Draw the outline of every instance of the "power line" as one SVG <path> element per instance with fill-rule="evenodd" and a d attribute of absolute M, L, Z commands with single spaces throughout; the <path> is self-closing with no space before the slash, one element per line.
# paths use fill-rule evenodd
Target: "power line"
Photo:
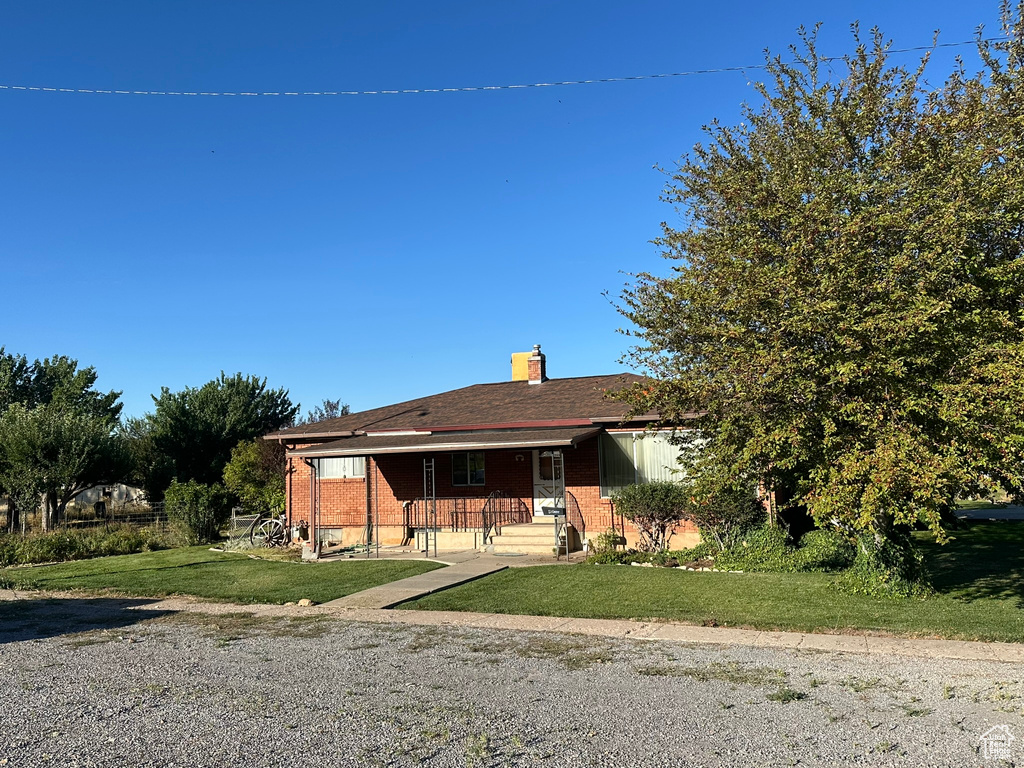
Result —
<path fill-rule="evenodd" d="M 353 96 L 448 93 L 511 90 L 636 81 L 695 76 L 720 73 L 731 73 L 766 69 L 768 65 L 763 63 L 753 65 L 698 69 L 679 72 L 603 78 L 515 84 L 433 88 L 330 91 L 273 91 L 253 92 L 170 91 L 98 89 L 70 88 L 0 84 L 0 90 L 33 91 L 63 93 L 164 96 L 228 96 L 251 97 L 286 96 Z M 1005 36 L 984 39 L 927 45 L 887 50 L 891 54 L 929 51 L 938 48 L 949 48 L 1005 41 Z M 830 56 L 817 59 L 823 63 L 844 61 L 847 56 Z"/>

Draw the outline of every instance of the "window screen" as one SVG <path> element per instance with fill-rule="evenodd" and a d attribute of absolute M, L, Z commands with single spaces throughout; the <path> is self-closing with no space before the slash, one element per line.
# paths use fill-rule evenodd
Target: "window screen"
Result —
<path fill-rule="evenodd" d="M 365 476 L 365 457 L 339 457 L 318 459 L 318 474 L 321 479 L 361 478 Z"/>
<path fill-rule="evenodd" d="M 680 479 L 677 463 L 682 449 L 670 441 L 670 433 L 654 433 L 635 432 L 631 433 L 602 433 L 599 444 L 601 497 L 606 497 L 629 484 Z"/>
<path fill-rule="evenodd" d="M 636 473 L 633 456 L 633 433 L 623 433 L 611 434 L 605 433 L 600 436 L 599 448 L 601 497 L 607 497 L 621 488 L 636 482 Z"/>

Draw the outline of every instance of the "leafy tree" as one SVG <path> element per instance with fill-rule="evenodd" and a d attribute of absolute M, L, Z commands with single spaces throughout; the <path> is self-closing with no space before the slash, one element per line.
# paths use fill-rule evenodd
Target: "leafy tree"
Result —
<path fill-rule="evenodd" d="M 340 399 L 336 400 L 324 399 L 321 404 L 316 406 L 307 412 L 306 416 L 298 419 L 295 424 L 297 426 L 306 425 L 320 422 L 350 414 L 350 409 L 348 404 L 343 404 Z"/>
<path fill-rule="evenodd" d="M 613 494 L 612 499 L 616 510 L 635 526 L 640 536 L 640 548 L 645 551 L 661 551 L 666 549 L 675 527 L 687 516 L 690 496 L 685 486 L 677 482 L 661 481 L 626 486 Z"/>
<path fill-rule="evenodd" d="M 239 443 L 232 451 L 230 460 L 224 470 L 224 484 L 228 490 L 240 499 L 244 508 L 253 513 L 285 509 L 285 449 L 281 443 L 259 439 Z"/>
<path fill-rule="evenodd" d="M 29 363 L 25 355 L 13 355 L 0 348 L 0 491 L 9 495 L 8 528 L 14 530 L 17 526 L 18 510 L 33 510 L 42 498 L 44 505 L 43 527 L 48 530 L 56 523 L 69 501 L 81 491 L 98 484 L 120 481 L 128 469 L 123 443 L 115 433 L 121 409 L 119 392 L 100 392 L 95 389 L 97 375 L 93 367 L 79 369 L 77 362 L 65 356 L 57 356 Z"/>
<path fill-rule="evenodd" d="M 707 136 L 672 172 L 663 197 L 682 212 L 679 225 L 664 224 L 659 244 L 673 264 L 669 277 L 641 273 L 623 295 L 623 313 L 636 325 L 639 340 L 628 356 L 653 379 L 624 394 L 637 412 L 655 408 L 668 420 L 687 420 L 699 429 L 687 439 L 704 450 L 690 453 L 689 477 L 717 474 L 720 486 L 738 478 L 761 479 L 769 489 L 786 483 L 819 523 L 834 522 L 862 537 L 862 555 L 886 549 L 879 568 L 911 575 L 891 564 L 914 559 L 894 528 L 923 522 L 941 541 L 943 512 L 961 495 L 1021 485 L 1024 462 L 1024 343 L 1021 312 L 1024 305 L 1024 112 L 1024 8 L 1002 4 L 1003 42 L 977 44 L 984 68 L 973 76 L 959 65 L 940 88 L 928 89 L 922 70 L 890 65 L 881 33 L 862 43 L 855 27 L 856 52 L 842 66 L 820 62 L 813 32 L 801 32 L 802 46 L 793 48 L 795 65 L 769 58 L 767 84 L 756 85 L 761 105 L 746 107 L 741 125 L 710 124 Z M 887 541 L 905 553 L 896 559 Z"/>
<path fill-rule="evenodd" d="M 121 430 L 131 457 L 131 466 L 130 483 L 143 489 L 147 499 L 156 500 L 162 498 L 164 491 L 173 480 L 175 471 L 173 459 L 159 449 L 153 437 L 153 423 L 147 416 L 140 418 L 130 418 L 124 421 Z"/>
<path fill-rule="evenodd" d="M 267 389 L 266 379 L 239 374 L 229 377 L 223 374 L 199 388 L 187 388 L 177 393 L 163 387 L 159 397 L 154 396 L 155 411 L 146 416 L 147 425 L 131 425 L 136 435 L 152 442 L 150 446 L 136 446 L 137 455 L 150 456 L 154 461 L 143 472 L 148 472 L 147 485 L 162 492 L 167 486 L 161 482 L 168 474 L 182 482 L 193 480 L 207 485 L 220 482 L 233 449 L 239 442 L 256 438 L 292 423 L 298 410 L 291 402 L 286 389 Z"/>
<path fill-rule="evenodd" d="M 43 531 L 52 529 L 69 503 L 76 495 L 93 486 L 121 480 L 129 470 L 129 457 L 123 442 L 115 432 L 116 422 L 108 416 L 92 414 L 83 409 L 56 403 L 49 403 L 31 408 L 15 402 L 0 417 L 0 453 L 4 457 L 0 467 L 0 482 L 8 491 L 19 510 L 33 510 L 42 496 L 44 512 L 42 520 Z"/>

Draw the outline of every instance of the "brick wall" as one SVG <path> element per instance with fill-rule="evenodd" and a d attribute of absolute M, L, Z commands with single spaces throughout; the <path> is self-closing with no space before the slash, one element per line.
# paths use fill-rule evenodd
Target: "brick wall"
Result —
<path fill-rule="evenodd" d="M 389 454 L 367 460 L 369 479 L 369 502 L 380 530 L 382 543 L 399 543 L 404 536 L 402 503 L 424 496 L 423 477 L 423 454 Z M 496 489 L 522 499 L 532 508 L 533 486 L 532 450 L 503 450 L 485 452 L 485 486 L 456 486 L 452 484 L 451 453 L 432 453 L 435 462 L 436 496 L 441 497 L 464 497 L 483 498 Z M 613 528 L 611 502 L 600 497 L 598 439 L 593 437 L 574 448 L 564 448 L 564 464 L 566 487 L 576 498 L 585 521 L 588 538 Z M 367 516 L 367 480 L 362 478 L 320 480 L 320 527 L 346 529 L 345 542 L 357 540 L 365 528 Z M 292 457 L 290 461 L 288 511 L 290 520 L 310 519 L 310 468 L 301 459 Z M 691 546 L 696 530 L 684 525 L 678 529 L 673 544 L 677 546 Z M 636 538 L 635 529 L 627 522 L 625 535 L 631 544 Z M 621 522 L 616 518 L 615 527 L 621 529 Z"/>

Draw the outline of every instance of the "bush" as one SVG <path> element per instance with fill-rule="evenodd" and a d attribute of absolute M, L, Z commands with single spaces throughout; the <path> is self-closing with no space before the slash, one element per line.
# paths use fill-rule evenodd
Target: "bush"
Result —
<path fill-rule="evenodd" d="M 932 591 L 926 577 L 922 556 L 915 548 L 909 534 L 896 530 L 879 543 L 872 534 L 865 534 L 857 541 L 855 558 L 852 565 L 837 581 L 837 586 L 843 591 L 882 597 L 925 597 Z"/>
<path fill-rule="evenodd" d="M 692 490 L 694 500 L 686 517 L 698 526 L 704 541 L 714 541 L 721 551 L 733 547 L 745 532 L 764 524 L 766 517 L 766 510 L 757 495 L 755 486 L 745 483 L 734 486 L 712 486 L 705 483 L 696 483 Z"/>
<path fill-rule="evenodd" d="M 817 530 L 809 532 L 802 537 L 799 548 L 793 545 L 784 529 L 777 527 L 767 526 L 745 532 L 734 545 L 715 555 L 715 567 L 724 570 L 739 570 L 755 572 L 822 572 L 843 570 L 851 566 L 857 553 L 853 544 L 835 530 Z"/>
<path fill-rule="evenodd" d="M 8 534 L 0 534 L 0 567 L 18 564 L 32 564 L 85 559 L 102 556 L 128 554 L 167 548 L 174 545 L 173 537 L 152 530 L 123 525 L 81 530 L 65 530 L 25 537 Z"/>
<path fill-rule="evenodd" d="M 735 544 L 719 553 L 715 557 L 716 567 L 726 570 L 738 570 L 764 572 L 790 572 L 799 570 L 794 548 L 788 540 L 788 534 L 782 529 L 772 525 L 748 531 L 741 536 Z"/>
<path fill-rule="evenodd" d="M 811 530 L 800 539 L 800 546 L 795 553 L 798 564 L 798 570 L 806 571 L 823 572 L 844 570 L 852 565 L 856 556 L 856 547 L 848 538 L 834 530 Z"/>
<path fill-rule="evenodd" d="M 189 542 L 195 544 L 210 542 L 219 537 L 220 529 L 230 516 L 230 505 L 227 493 L 223 487 L 217 484 L 205 485 L 192 480 L 185 483 L 172 482 L 165 494 L 166 511 L 170 520 L 182 528 L 182 532 Z"/>
<path fill-rule="evenodd" d="M 628 485 L 612 495 L 612 500 L 617 510 L 636 527 L 641 539 L 641 550 L 646 551 L 661 551 L 666 549 L 672 531 L 687 514 L 689 498 L 688 490 L 679 483 L 667 481 Z"/>
<path fill-rule="evenodd" d="M 589 540 L 589 551 L 591 555 L 599 555 L 608 552 L 615 552 L 617 548 L 625 543 L 625 539 L 617 532 L 613 530 L 608 530 Z"/>

